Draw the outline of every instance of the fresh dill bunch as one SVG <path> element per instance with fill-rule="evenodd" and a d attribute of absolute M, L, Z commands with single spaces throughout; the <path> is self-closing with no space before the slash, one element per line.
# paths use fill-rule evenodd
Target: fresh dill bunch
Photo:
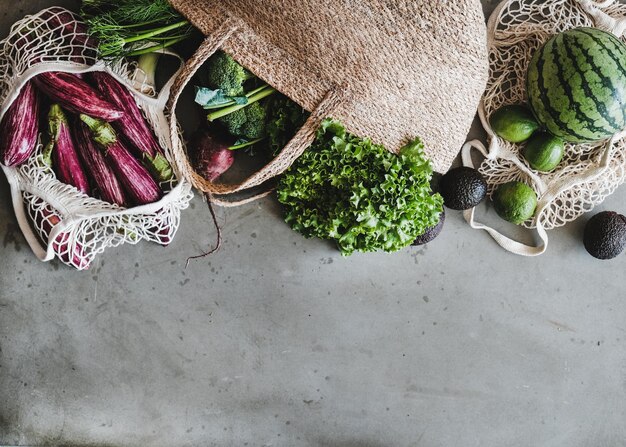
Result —
<path fill-rule="evenodd" d="M 167 0 L 121 0 L 114 2 L 99 0 L 83 0 L 81 13 L 88 23 L 91 34 L 98 39 L 100 56 L 106 59 L 116 59 L 126 56 L 134 56 L 144 54 L 171 46 L 189 37 L 192 32 L 192 25 L 170 5 Z"/>
<path fill-rule="evenodd" d="M 123 25 L 128 25 L 139 24 L 149 22 L 162 22 L 166 23 L 179 21 L 184 18 L 165 0 L 123 0 L 115 2 L 100 0 L 83 0 L 82 5 L 81 14 L 86 18 L 92 18 L 105 14 L 114 22 Z"/>

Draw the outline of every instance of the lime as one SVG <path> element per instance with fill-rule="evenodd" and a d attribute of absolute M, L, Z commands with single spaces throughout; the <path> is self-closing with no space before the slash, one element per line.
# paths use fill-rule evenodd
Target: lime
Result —
<path fill-rule="evenodd" d="M 525 141 L 540 127 L 538 123 L 529 109 L 521 105 L 509 105 L 501 108 L 494 112 L 490 118 L 490 124 L 494 132 L 499 136 L 505 140 L 513 143 L 517 143 Z"/>
<path fill-rule="evenodd" d="M 533 189 L 524 183 L 518 181 L 514 181 L 500 185 L 493 194 L 492 199 L 495 210 L 500 217 L 515 224 L 520 224 L 533 216 L 537 205 L 537 196 Z"/>
<path fill-rule="evenodd" d="M 555 169 L 560 163 L 564 154 L 564 143 L 562 139 L 545 132 L 538 132 L 530 138 L 522 152 L 522 154 L 532 168 L 541 172 L 549 172 Z"/>

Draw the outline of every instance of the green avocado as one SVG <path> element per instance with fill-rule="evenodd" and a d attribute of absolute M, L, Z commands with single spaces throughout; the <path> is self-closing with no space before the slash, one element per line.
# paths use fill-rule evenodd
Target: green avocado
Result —
<path fill-rule="evenodd" d="M 445 205 L 449 208 L 455 210 L 464 210 L 472 208 L 476 206 L 485 198 L 487 191 L 487 184 L 483 176 L 477 170 L 467 167 L 458 167 L 451 170 L 442 177 L 439 186 L 439 193 L 443 197 Z"/>
<path fill-rule="evenodd" d="M 614 258 L 620 254 L 626 246 L 626 217 L 615 212 L 608 211 L 604 211 L 593 216 L 587 223 L 584 232 L 584 245 L 589 254 L 599 259 L 606 260 Z"/>

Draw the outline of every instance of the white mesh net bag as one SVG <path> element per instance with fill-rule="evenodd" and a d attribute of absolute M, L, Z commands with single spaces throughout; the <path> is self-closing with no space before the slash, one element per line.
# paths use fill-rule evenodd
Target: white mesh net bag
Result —
<path fill-rule="evenodd" d="M 485 176 L 492 192 L 498 185 L 515 180 L 524 181 L 535 190 L 539 199 L 535 217 L 523 225 L 529 228 L 535 228 L 541 241 L 537 246 L 528 246 L 512 240 L 490 227 L 475 221 L 474 209 L 465 212 L 465 218 L 473 228 L 486 230 L 504 248 L 519 255 L 532 256 L 543 254 L 548 246 L 547 230 L 562 226 L 592 209 L 614 191 L 626 179 L 626 131 L 616 135 L 609 141 L 591 144 L 567 144 L 564 160 L 553 172 L 545 174 L 532 170 L 519 154 L 521 146 L 506 142 L 493 133 L 488 120 L 492 113 L 504 105 L 527 103 L 525 84 L 527 67 L 534 52 L 554 34 L 576 27 L 596 27 L 613 33 L 621 39 L 626 27 L 626 5 L 612 0 L 597 2 L 586 0 L 505 0 L 494 11 L 488 23 L 489 81 L 478 113 L 490 140 L 488 149 L 479 141 L 467 142 L 462 151 L 463 165 L 474 167 L 471 152 L 477 149 L 485 158 L 477 169 Z"/>
<path fill-rule="evenodd" d="M 157 202 L 132 208 L 124 208 L 84 195 L 72 186 L 61 183 L 42 161 L 43 146 L 40 141 L 33 156 L 23 164 L 15 167 L 2 166 L 10 185 L 14 208 L 20 227 L 33 251 L 40 260 L 47 261 L 57 256 L 62 262 L 82 270 L 88 268 L 95 256 L 110 247 L 147 240 L 166 245 L 171 241 L 179 226 L 181 210 L 187 208 L 193 196 L 190 183 L 182 179 L 171 154 L 171 139 L 164 109 L 174 77 L 157 93 L 152 86 L 136 81 L 134 66 L 126 64 L 108 65 L 97 59 L 94 43 L 86 33 L 86 27 L 76 15 L 62 8 L 53 7 L 27 17 L 14 24 L 7 38 L 0 43 L 0 120 L 25 84 L 31 78 L 44 71 L 63 71 L 77 73 L 105 71 L 113 76 L 131 91 L 158 139 L 166 157 L 173 166 L 175 180 L 161 185 L 165 195 Z"/>

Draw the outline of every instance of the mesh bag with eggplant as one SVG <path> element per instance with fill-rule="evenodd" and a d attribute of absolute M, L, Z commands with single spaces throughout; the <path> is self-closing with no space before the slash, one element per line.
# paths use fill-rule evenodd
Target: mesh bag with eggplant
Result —
<path fill-rule="evenodd" d="M 85 76 L 62 72 L 45 72 L 27 82 L 0 122 L 0 154 L 2 163 L 8 167 L 17 167 L 33 157 L 43 166 L 49 167 L 59 181 L 76 188 L 80 193 L 123 207 L 153 203 L 161 198 L 173 178 L 172 169 L 130 92 L 109 74 L 104 72 L 93 72 Z M 40 154 L 36 154 L 39 132 L 40 112 L 44 113 L 47 124 L 46 144 Z M 49 233 L 60 220 L 49 207 L 36 226 L 47 226 Z M 79 256 L 70 259 L 67 254 L 59 253 L 61 260 L 86 268 L 89 264 Z M 68 234 L 55 238 L 56 251 L 61 247 Z"/>
<path fill-rule="evenodd" d="M 53 7 L 15 23 L 4 41 L 0 42 L 0 143 L 0 162 L 10 184 L 18 223 L 37 258 L 47 261 L 57 256 L 62 262 L 80 269 L 87 269 L 97 255 L 109 247 L 146 240 L 166 245 L 171 241 L 179 225 L 181 210 L 187 207 L 192 195 L 189 187 L 171 164 L 169 129 L 161 125 L 165 120 L 163 109 L 166 98 L 160 93 L 152 95 L 140 93 L 131 88 L 134 66 L 125 61 L 106 66 L 98 59 L 97 42 L 89 34 L 86 25 L 76 15 L 62 8 Z"/>

